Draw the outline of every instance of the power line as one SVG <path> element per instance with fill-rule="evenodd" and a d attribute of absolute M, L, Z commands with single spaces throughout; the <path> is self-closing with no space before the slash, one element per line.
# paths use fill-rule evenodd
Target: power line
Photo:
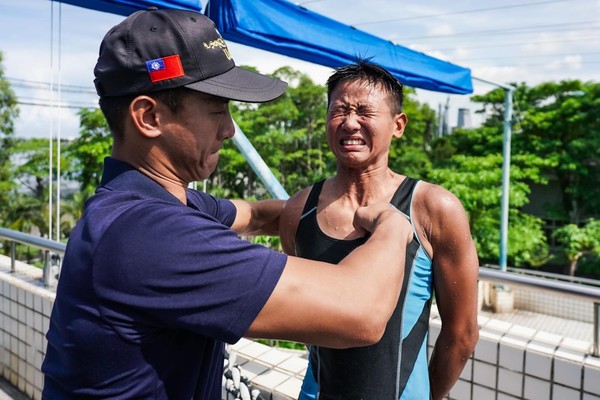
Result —
<path fill-rule="evenodd" d="M 596 40 L 599 38 L 596 36 L 585 36 L 587 37 L 566 38 L 562 39 L 542 40 L 529 41 L 513 42 L 508 43 L 504 41 L 501 43 L 483 45 L 475 46 L 460 46 L 461 49 L 481 49 L 488 48 L 507 47 L 511 47 L 521 45 L 551 44 L 554 44 L 562 42 L 583 41 L 586 40 Z M 436 48 L 428 49 L 428 51 L 449 51 L 456 50 L 457 46 L 446 48 Z"/>
<path fill-rule="evenodd" d="M 18 99 L 17 104 L 21 105 L 30 106 L 44 107 L 51 108 L 77 109 L 97 109 L 99 106 L 91 106 L 68 104 L 54 104 L 47 102 L 24 101 L 19 101 Z"/>
<path fill-rule="evenodd" d="M 581 52 L 583 53 L 559 54 L 533 55 L 520 55 L 517 57 L 521 59 L 536 58 L 562 57 L 576 56 L 589 55 L 600 55 L 600 52 Z M 499 59 L 506 59 L 508 56 L 496 56 L 494 57 L 487 57 L 469 58 L 461 59 L 461 62 L 468 61 Z"/>
<path fill-rule="evenodd" d="M 476 31 L 472 31 L 460 32 L 451 34 L 431 35 L 403 37 L 399 40 L 432 39 L 440 39 L 469 35 L 477 35 L 478 38 L 481 38 L 482 34 L 517 34 L 542 32 L 553 31 L 560 31 L 573 25 L 580 26 L 583 24 L 593 24 L 598 23 L 595 21 L 581 21 L 577 22 L 560 24 L 540 25 L 535 26 L 517 27 L 497 29 Z M 575 31 L 600 29 L 600 26 L 593 26 L 573 30 Z M 530 31 L 528 32 L 522 32 L 524 31 Z"/>
<path fill-rule="evenodd" d="M 573 0 L 553 0 L 549 1 L 545 1 L 530 3 L 511 5 L 505 6 L 491 7 L 467 10 L 458 11 L 441 13 L 408 17 L 397 18 L 385 20 L 372 21 L 360 23 L 350 24 L 354 26 L 358 26 L 376 24 L 383 24 L 393 22 L 429 18 L 452 15 L 462 15 L 472 13 L 476 13 L 506 9 L 526 7 L 545 4 L 565 2 L 566 1 L 575 1 Z M 302 3 L 303 4 L 308 3 L 309 1 Z M 320 0 L 312 0 L 316 2 Z"/>
<path fill-rule="evenodd" d="M 48 82 L 29 80 L 19 78 L 15 78 L 7 77 L 6 80 L 8 80 L 13 86 L 34 89 L 39 89 L 50 90 L 52 85 Z M 92 88 L 88 86 L 73 85 L 67 84 L 61 84 L 60 87 L 61 91 L 75 93 L 83 93 L 96 94 L 96 91 Z"/>
<path fill-rule="evenodd" d="M 524 64 L 518 64 L 519 69 L 520 68 L 527 67 L 546 67 L 550 64 L 546 63 Z M 511 67 L 518 66 L 515 64 L 502 64 L 504 65 L 500 65 L 486 66 L 484 67 L 491 67 L 498 68 Z M 594 64 L 600 64 L 600 61 L 588 61 L 584 62 L 581 62 L 582 66 L 584 63 L 585 65 Z M 583 79 L 577 78 L 572 78 L 575 79 L 581 80 Z"/>

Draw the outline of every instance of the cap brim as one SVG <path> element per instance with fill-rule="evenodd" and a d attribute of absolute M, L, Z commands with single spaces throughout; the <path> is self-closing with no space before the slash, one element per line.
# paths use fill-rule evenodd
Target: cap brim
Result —
<path fill-rule="evenodd" d="M 273 100 L 284 94 L 287 88 L 287 83 L 279 80 L 244 69 L 237 66 L 224 73 L 211 78 L 185 85 L 185 87 L 204 93 L 236 101 L 261 103 Z"/>

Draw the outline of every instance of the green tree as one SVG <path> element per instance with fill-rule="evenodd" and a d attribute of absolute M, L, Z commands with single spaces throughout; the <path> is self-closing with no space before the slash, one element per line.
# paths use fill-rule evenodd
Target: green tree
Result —
<path fill-rule="evenodd" d="M 67 177 L 80 183 L 82 191 L 86 198 L 92 195 L 99 184 L 102 176 L 104 158 L 110 155 L 112 143 L 112 138 L 110 130 L 106 121 L 100 109 L 83 109 L 79 111 L 80 123 L 80 130 L 78 138 L 68 145 L 65 150 L 65 153 L 69 163 Z"/>
<path fill-rule="evenodd" d="M 514 96 L 515 112 L 519 122 L 513 139 L 512 150 L 514 154 L 531 154 L 545 160 L 544 176 L 556 180 L 562 203 L 547 206 L 547 217 L 577 224 L 583 219 L 600 214 L 600 115 L 597 110 L 600 105 L 600 83 L 585 83 L 575 80 L 557 82 L 547 82 L 534 87 L 529 87 L 524 84 L 518 85 Z M 496 90 L 482 96 L 475 96 L 474 100 L 482 103 L 489 117 L 485 124 L 491 126 L 500 126 L 502 118 L 503 90 Z"/>
<path fill-rule="evenodd" d="M 600 220 L 591 219 L 582 228 L 575 224 L 569 224 L 557 229 L 553 235 L 562 247 L 562 251 L 568 261 L 568 265 L 565 269 L 565 273 L 574 276 L 577 269 L 578 261 L 587 254 L 592 255 L 596 257 L 600 257 Z"/>
<path fill-rule="evenodd" d="M 511 170 L 511 180 L 509 232 L 519 230 L 514 226 L 512 206 L 515 200 L 513 170 L 521 158 L 535 164 L 540 172 L 532 175 L 525 174 L 523 182 L 530 187 L 532 183 L 547 185 L 552 184 L 559 194 L 560 201 L 549 202 L 544 198 L 536 198 L 544 212 L 542 217 L 548 220 L 558 220 L 578 226 L 583 219 L 600 215 L 600 117 L 597 111 L 600 104 L 600 84 L 591 82 L 585 83 L 575 80 L 570 81 L 548 82 L 532 87 L 523 84 L 517 85 L 514 96 L 515 112 L 517 123 L 513 124 L 513 130 Z M 499 89 L 480 96 L 474 96 L 473 100 L 482 104 L 482 110 L 487 116 L 484 126 L 495 130 L 502 124 L 503 112 L 504 91 Z M 482 141 L 478 141 L 471 148 L 477 152 L 488 151 L 489 147 Z M 487 136 L 498 147 L 501 142 L 501 136 Z M 515 244 L 514 240 L 509 239 L 509 250 Z M 571 236 L 561 233 L 560 237 L 564 240 Z M 462 150 L 469 150 L 463 146 Z"/>
<path fill-rule="evenodd" d="M 272 102 L 261 104 L 233 103 L 231 107 L 232 116 L 279 181 L 290 194 L 322 177 L 329 175 L 333 169 L 332 157 L 327 149 L 324 128 L 326 105 L 325 87 L 316 84 L 306 75 L 287 67 L 276 70 L 273 75 L 288 82 L 290 88 L 282 97 Z M 221 152 L 218 168 L 210 179 L 209 191 L 214 194 L 224 195 L 228 197 L 265 198 L 269 196 L 244 158 L 231 142 L 227 142 Z"/>
<path fill-rule="evenodd" d="M 16 96 L 5 76 L 3 64 L 3 55 L 0 51 L 0 152 L 0 204 L 4 205 L 0 209 L 0 225 L 8 225 L 6 220 L 10 205 L 10 196 L 16 187 L 12 176 L 12 162 L 11 158 L 14 141 L 14 123 L 19 114 Z"/>
<path fill-rule="evenodd" d="M 468 215 L 471 231 L 474 238 L 480 259 L 484 263 L 496 263 L 499 257 L 500 228 L 501 169 L 502 155 L 497 153 L 484 156 L 455 155 L 445 165 L 433 169 L 430 173 L 430 180 L 446 188 L 456 195 L 462 202 Z M 521 266 L 528 265 L 537 266 L 547 261 L 548 257 L 547 241 L 543 231 L 543 221 L 520 210 L 528 201 L 529 187 L 524 181 L 537 173 L 530 163 L 525 169 L 516 164 L 511 170 L 511 184 L 507 257 L 512 264 Z M 529 164 L 523 160 L 522 165 Z"/>
<path fill-rule="evenodd" d="M 480 128 L 472 129 L 457 129 L 451 134 L 435 140 L 431 146 L 431 157 L 433 168 L 428 177 L 431 181 L 440 185 L 454 193 L 462 202 L 468 214 L 472 233 L 478 250 L 479 257 L 483 263 L 497 263 L 499 254 L 502 183 L 503 106 L 504 94 L 500 89 L 481 96 L 474 96 L 473 100 L 482 103 L 482 110 L 488 117 Z M 530 153 L 517 152 L 511 157 L 509 204 L 509 221 L 507 258 L 510 264 L 521 266 L 539 266 L 548 260 L 548 247 L 541 219 L 523 212 L 523 207 L 529 203 L 530 187 L 532 183 L 546 184 L 546 177 L 541 171 L 550 164 L 547 160 Z"/>
<path fill-rule="evenodd" d="M 426 104 L 419 103 L 414 97 L 415 93 L 414 89 L 409 88 L 405 88 L 405 93 L 403 111 L 408 117 L 408 123 L 404 134 L 400 140 L 393 140 L 390 148 L 389 163 L 391 169 L 409 176 L 425 178 L 429 173 L 432 167 L 430 154 L 432 141 L 433 141 L 437 118 L 435 112 Z"/>
<path fill-rule="evenodd" d="M 7 225 L 11 229 L 29 233 L 35 233 L 44 236 L 48 231 L 48 217 L 49 213 L 48 202 L 48 193 L 49 143 L 48 139 L 33 138 L 35 139 L 15 139 L 11 154 L 20 161 L 11 168 L 11 174 L 18 187 L 11 192 L 11 203 L 8 209 Z M 52 165 L 56 165 L 54 159 Z"/>
<path fill-rule="evenodd" d="M 563 81 L 558 83 L 545 83 L 526 92 L 525 98 L 535 106 L 527 108 L 527 117 L 522 122 L 523 140 L 518 140 L 517 145 L 522 146 L 524 151 L 529 151 L 549 160 L 552 166 L 548 173 L 557 179 L 563 203 L 551 210 L 556 218 L 578 224 L 581 220 L 594 215 L 600 215 L 600 114 L 597 109 L 600 105 L 600 84 L 584 83 L 577 81 Z"/>

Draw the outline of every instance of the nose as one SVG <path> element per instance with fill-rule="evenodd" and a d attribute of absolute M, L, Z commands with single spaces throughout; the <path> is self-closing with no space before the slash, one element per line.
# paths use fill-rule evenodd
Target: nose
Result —
<path fill-rule="evenodd" d="M 360 129 L 360 123 L 358 122 L 358 118 L 357 114 L 353 112 L 350 112 L 346 114 L 342 123 L 342 127 L 346 130 L 350 131 L 354 131 Z"/>
<path fill-rule="evenodd" d="M 235 130 L 236 130 L 233 119 L 232 120 L 231 115 L 228 114 L 228 116 L 223 123 L 223 125 L 221 129 L 221 134 L 222 140 L 226 140 L 232 138 L 235 134 Z"/>

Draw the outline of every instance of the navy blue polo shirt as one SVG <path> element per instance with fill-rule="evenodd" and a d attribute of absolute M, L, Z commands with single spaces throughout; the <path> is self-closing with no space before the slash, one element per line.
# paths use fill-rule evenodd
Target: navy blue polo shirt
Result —
<path fill-rule="evenodd" d="M 223 342 L 236 342 L 247 330 L 271 294 L 284 268 L 287 256 L 240 239 L 230 228 L 235 218 L 235 208 L 231 202 L 192 190 L 187 191 L 187 205 L 183 204 L 160 185 L 123 162 L 107 158 L 101 185 L 86 205 L 84 214 L 69 238 L 47 336 L 48 346 L 42 370 L 45 375 L 43 398 L 48 400 L 97 398 L 108 399 L 220 399 L 223 367 Z"/>

